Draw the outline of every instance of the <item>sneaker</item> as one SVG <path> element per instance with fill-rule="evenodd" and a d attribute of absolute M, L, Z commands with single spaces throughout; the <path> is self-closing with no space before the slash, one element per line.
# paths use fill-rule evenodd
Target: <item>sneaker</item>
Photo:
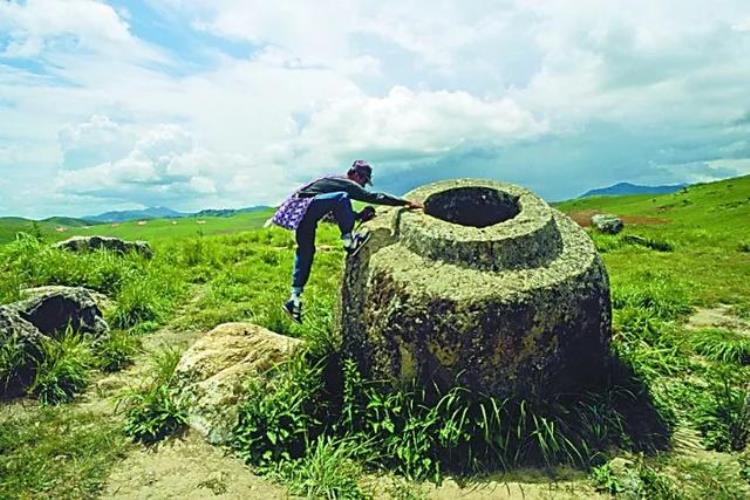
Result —
<path fill-rule="evenodd" d="M 293 321 L 300 324 L 302 323 L 302 305 L 301 301 L 297 300 L 290 299 L 283 304 L 282 308 L 284 311 L 290 318 Z"/>
<path fill-rule="evenodd" d="M 349 257 L 354 257 L 369 240 L 370 238 L 370 233 L 354 233 L 350 239 L 344 241 L 344 247 Z"/>

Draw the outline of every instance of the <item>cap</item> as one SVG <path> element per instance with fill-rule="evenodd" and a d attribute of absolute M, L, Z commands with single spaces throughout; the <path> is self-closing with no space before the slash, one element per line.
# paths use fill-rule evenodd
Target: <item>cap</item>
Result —
<path fill-rule="evenodd" d="M 357 173 L 366 179 L 366 184 L 372 184 L 372 168 L 370 164 L 365 160 L 355 160 L 352 165 L 351 170 Z"/>

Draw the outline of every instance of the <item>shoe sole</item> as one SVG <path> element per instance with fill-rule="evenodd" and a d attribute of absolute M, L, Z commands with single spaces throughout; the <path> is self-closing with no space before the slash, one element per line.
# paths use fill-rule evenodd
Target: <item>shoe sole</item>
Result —
<path fill-rule="evenodd" d="M 302 321 L 295 318 L 294 317 L 292 313 L 285 307 L 282 304 L 281 308 L 284 312 L 289 318 L 292 321 L 298 324 L 302 324 Z"/>
<path fill-rule="evenodd" d="M 360 251 L 367 243 L 370 239 L 371 235 L 371 233 L 366 233 L 361 241 L 361 242 L 355 250 L 348 254 L 348 257 L 351 258 L 355 257 Z"/>

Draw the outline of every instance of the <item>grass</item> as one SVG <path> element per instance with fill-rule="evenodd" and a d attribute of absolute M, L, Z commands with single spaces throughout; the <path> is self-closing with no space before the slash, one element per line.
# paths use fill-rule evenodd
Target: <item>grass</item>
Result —
<path fill-rule="evenodd" d="M 30 392 L 38 397 L 43 404 L 57 404 L 71 401 L 76 394 L 85 388 L 89 381 L 90 371 L 94 364 L 94 358 L 91 351 L 90 340 L 74 332 L 70 328 L 58 339 L 48 337 L 42 338 L 41 355 L 36 368 L 34 380 L 30 388 Z"/>
<path fill-rule="evenodd" d="M 187 417 L 184 409 L 175 391 L 174 383 L 174 373 L 181 356 L 181 351 L 174 348 L 165 347 L 155 353 L 152 359 L 151 373 L 144 384 L 131 388 L 125 392 L 120 401 L 125 417 L 124 432 L 134 440 L 148 445 L 162 440 L 184 429 Z"/>
<path fill-rule="evenodd" d="M 553 472 L 561 463 L 590 471 L 602 491 L 628 498 L 729 498 L 746 483 L 748 458 L 736 451 L 747 447 L 747 382 L 750 378 L 746 335 L 724 329 L 689 330 L 684 323 L 695 307 L 727 303 L 738 316 L 747 317 L 750 310 L 750 253 L 746 252 L 747 238 L 736 230 L 750 217 L 750 177 L 697 186 L 669 195 L 590 198 L 562 203 L 557 207 L 568 212 L 590 210 L 661 219 L 662 224 L 629 224 L 620 236 L 592 234 L 609 271 L 613 296 L 615 371 L 606 386 L 544 402 L 492 399 L 457 389 L 444 393 L 414 386 L 391 392 L 376 381 L 364 381 L 339 352 L 339 341 L 332 331 L 343 257 L 335 227 L 321 225 L 313 276 L 305 294 L 305 326 L 290 324 L 278 307 L 287 296 L 294 248 L 289 232 L 257 228 L 267 213 L 198 222 L 149 221 L 144 227 L 128 222 L 117 227 L 73 228 L 62 234 L 38 231 L 0 246 L 0 302 L 16 301 L 22 288 L 50 284 L 85 286 L 106 294 L 114 302 L 106 317 L 115 328 L 109 341 L 91 346 L 96 359 L 86 370 L 123 368 L 136 351 L 139 338 L 169 322 L 171 328 L 208 330 L 225 321 L 251 321 L 306 341 L 308 351 L 260 381 L 250 383 L 233 444 L 235 450 L 259 471 L 286 483 L 294 494 L 313 497 L 357 498 L 372 495 L 361 476 L 368 472 L 395 471 L 399 477 L 440 481 L 447 473 L 472 478 L 478 472 L 529 466 Z M 89 458 L 75 455 L 78 446 L 51 431 L 74 411 L 64 405 L 37 410 L 54 416 L 39 418 L 39 429 L 31 429 L 33 420 L 15 421 L 15 432 L 39 440 L 3 448 L 0 460 L 14 485 L 0 496 L 52 496 L 65 483 L 89 496 L 118 455 L 98 448 L 115 435 L 120 450 L 125 440 L 120 424 L 93 429 L 72 419 L 65 422 L 91 442 Z M 172 376 L 179 353 L 161 353 L 145 383 L 131 390 L 123 406 L 127 436 L 148 444 L 181 431 L 185 412 L 174 391 Z M 120 257 L 101 252 L 77 255 L 50 249 L 47 242 L 77 233 L 107 234 L 150 240 L 156 252 L 151 262 L 134 255 Z M 0 381 L 18 378 L 45 357 L 11 339 L 0 346 Z M 684 427 L 698 431 L 704 450 L 737 465 L 737 470 L 701 457 L 686 458 L 671 450 L 671 430 Z M 67 449 L 76 459 L 59 470 L 38 471 L 47 479 L 34 479 L 36 471 L 25 472 L 21 462 L 37 463 L 48 458 L 47 446 Z M 63 367 L 49 361 L 50 373 L 76 373 Z M 631 463 L 622 471 L 613 460 L 624 457 Z M 69 475 L 75 461 L 82 466 L 75 478 Z"/>
<path fill-rule="evenodd" d="M 109 417 L 88 412 L 72 411 L 63 406 L 41 407 L 34 412 L 0 421 L 0 498 L 92 498 L 100 492 L 103 483 L 113 466 L 122 459 L 127 448 L 126 440 L 120 431 L 116 422 Z"/>

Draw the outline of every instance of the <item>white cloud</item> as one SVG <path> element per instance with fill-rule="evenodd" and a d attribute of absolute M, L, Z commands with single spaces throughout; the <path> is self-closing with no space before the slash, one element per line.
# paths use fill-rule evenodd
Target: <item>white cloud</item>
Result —
<path fill-rule="evenodd" d="M 494 166 L 488 175 L 508 176 L 503 161 L 536 161 L 535 168 L 516 169 L 518 182 L 543 182 L 554 187 L 553 197 L 561 198 L 617 176 L 635 180 L 696 165 L 746 154 L 737 144 L 747 139 L 736 121 L 746 114 L 750 95 L 746 1 L 588 0 L 428 1 L 288 2 L 282 4 L 234 0 L 149 0 L 148 5 L 164 17 L 147 21 L 94 0 L 31 0 L 0 3 L 0 52 L 14 64 L 0 66 L 0 166 L 5 174 L 14 164 L 13 180 L 0 188 L 0 196 L 12 197 L 19 211 L 50 213 L 69 206 L 70 193 L 86 193 L 89 206 L 118 200 L 149 204 L 224 206 L 274 202 L 305 177 L 344 168 L 354 157 L 366 157 L 404 175 L 429 164 L 447 164 L 474 149 L 487 156 L 475 171 Z M 158 24 L 182 23 L 178 31 L 189 34 L 189 25 L 224 40 L 212 44 L 213 37 L 195 36 L 190 42 L 215 58 L 203 65 L 191 60 L 191 44 L 170 51 L 136 37 L 131 27 Z M 221 50 L 239 39 L 258 49 L 243 58 Z M 25 181 L 45 196 L 27 200 L 11 187 Z M 454 164 L 439 175 L 461 175 L 466 164 Z"/>
<path fill-rule="evenodd" d="M 10 41 L 3 51 L 4 57 L 25 58 L 41 55 L 47 50 L 58 51 L 74 48 L 103 53 L 116 49 L 123 49 L 121 56 L 154 55 L 130 33 L 128 25 L 111 6 L 96 0 L 29 0 L 25 3 L 11 2 L 0 3 L 0 30 L 10 36 Z"/>
<path fill-rule="evenodd" d="M 363 153 L 381 160 L 433 157 L 461 148 L 473 146 L 499 146 L 546 132 L 546 124 L 536 120 L 532 114 L 510 99 L 481 100 L 465 92 L 436 91 L 413 91 L 407 88 L 396 86 L 384 97 L 380 98 L 361 95 L 346 99 L 334 99 L 312 114 L 308 122 L 291 144 L 294 151 L 312 154 L 323 150 L 335 159 L 342 161 Z"/>

